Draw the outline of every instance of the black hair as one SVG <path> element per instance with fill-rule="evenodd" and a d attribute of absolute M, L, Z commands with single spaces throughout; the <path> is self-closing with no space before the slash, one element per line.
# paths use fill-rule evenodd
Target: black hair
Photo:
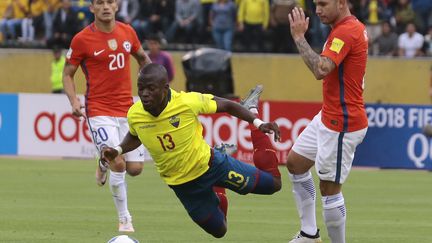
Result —
<path fill-rule="evenodd" d="M 157 34 L 150 34 L 146 39 L 146 40 L 151 41 L 155 41 L 159 43 L 160 45 L 162 41 L 162 40 L 161 36 Z"/>
<path fill-rule="evenodd" d="M 154 63 L 150 63 L 141 68 L 138 75 L 138 82 L 159 81 L 157 82 L 165 83 L 163 84 L 168 83 L 168 75 L 166 70 L 165 67 L 159 64 Z"/>
<path fill-rule="evenodd" d="M 56 45 L 52 47 L 52 51 L 53 53 L 57 53 L 62 52 L 62 48 L 60 46 Z"/>

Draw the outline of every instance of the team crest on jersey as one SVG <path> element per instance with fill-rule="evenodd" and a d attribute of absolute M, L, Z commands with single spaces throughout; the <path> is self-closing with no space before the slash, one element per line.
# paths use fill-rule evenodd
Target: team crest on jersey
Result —
<path fill-rule="evenodd" d="M 126 51 L 126 52 L 130 52 L 131 50 L 131 43 L 128 41 L 124 41 L 123 44 L 123 46 Z"/>
<path fill-rule="evenodd" d="M 175 127 L 176 128 L 178 128 L 180 122 L 180 118 L 176 117 L 178 116 L 174 116 L 172 117 L 171 117 L 169 121 L 171 125 Z"/>
<path fill-rule="evenodd" d="M 109 40 L 108 41 L 108 45 L 110 49 L 114 51 L 117 50 L 118 47 L 117 42 L 115 39 L 111 39 Z"/>

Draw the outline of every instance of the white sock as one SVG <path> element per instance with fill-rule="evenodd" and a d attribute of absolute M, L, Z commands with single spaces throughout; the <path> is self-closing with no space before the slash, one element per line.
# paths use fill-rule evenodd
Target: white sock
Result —
<path fill-rule="evenodd" d="M 332 243 L 345 243 L 345 230 L 346 214 L 346 210 L 342 193 L 337 193 L 339 194 L 328 196 L 322 196 L 323 211 L 323 215 L 324 219 L 327 229 L 329 237 Z"/>
<path fill-rule="evenodd" d="M 127 205 L 127 187 L 125 179 L 126 171 L 122 172 L 116 172 L 110 171 L 109 181 L 110 187 L 115 205 L 118 213 L 119 218 L 130 217 L 130 213 L 129 213 Z"/>
<path fill-rule="evenodd" d="M 315 208 L 316 194 L 314 183 L 312 178 L 312 174 L 309 171 L 304 174 L 298 175 L 294 175 L 289 173 L 290 178 L 293 184 L 293 192 L 301 222 L 301 230 L 305 233 L 309 235 L 314 235 L 317 233 L 316 214 Z"/>

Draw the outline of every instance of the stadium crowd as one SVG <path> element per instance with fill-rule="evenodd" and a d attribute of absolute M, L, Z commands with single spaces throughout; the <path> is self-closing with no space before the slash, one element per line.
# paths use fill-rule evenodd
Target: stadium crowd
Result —
<path fill-rule="evenodd" d="M 150 35 L 158 34 L 168 42 L 167 49 L 183 50 L 206 46 L 213 46 L 218 48 L 240 52 L 262 52 L 293 53 L 297 52 L 289 31 L 288 14 L 294 6 L 301 6 L 310 18 L 310 25 L 307 37 L 314 49 L 320 50 L 330 30 L 328 26 L 322 25 L 314 12 L 314 0 L 117 0 L 119 3 L 118 20 L 131 24 L 143 42 Z M 0 47 L 39 48 L 50 48 L 57 46 L 68 48 L 72 37 L 85 26 L 93 21 L 89 8 L 90 0 L 1 0 L 0 5 Z M 432 56 L 432 0 L 350 0 L 351 12 L 366 25 L 370 44 L 369 51 L 371 55 L 399 56 L 409 58 L 420 56 Z"/>

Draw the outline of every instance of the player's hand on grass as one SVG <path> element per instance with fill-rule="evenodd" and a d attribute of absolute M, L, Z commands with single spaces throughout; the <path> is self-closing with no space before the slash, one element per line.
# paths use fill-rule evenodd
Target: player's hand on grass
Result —
<path fill-rule="evenodd" d="M 273 122 L 269 122 L 267 123 L 263 123 L 263 124 L 259 126 L 259 130 L 265 133 L 272 134 L 274 134 L 274 141 L 276 142 L 280 141 L 280 130 L 277 124 L 278 123 Z"/>
<path fill-rule="evenodd" d="M 111 161 L 113 160 L 119 155 L 117 150 L 111 147 L 104 147 L 101 152 L 102 158 L 103 159 L 106 161 Z"/>

